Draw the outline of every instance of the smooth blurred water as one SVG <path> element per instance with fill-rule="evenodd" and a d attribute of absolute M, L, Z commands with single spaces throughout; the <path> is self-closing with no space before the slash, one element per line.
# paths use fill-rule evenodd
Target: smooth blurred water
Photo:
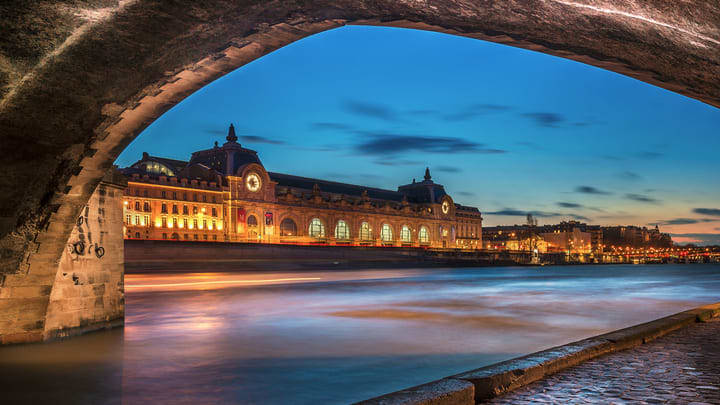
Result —
<path fill-rule="evenodd" d="M 126 324 L 124 330 L 95 333 L 58 343 L 0 348 L 0 392 L 9 403 L 182 403 L 331 404 L 357 401 L 524 354 L 650 320 L 704 304 L 720 301 L 720 265 L 616 265 L 509 268 L 380 270 L 255 273 L 127 275 Z"/>

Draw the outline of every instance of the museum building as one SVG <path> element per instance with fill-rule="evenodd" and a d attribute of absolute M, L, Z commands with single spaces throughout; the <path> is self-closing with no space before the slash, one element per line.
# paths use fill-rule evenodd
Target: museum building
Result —
<path fill-rule="evenodd" d="M 141 159 L 129 167 L 119 170 L 129 179 L 124 198 L 124 234 L 126 239 L 162 239 L 186 241 L 278 243 L 372 246 L 402 246 L 446 248 L 481 249 L 482 217 L 478 208 L 456 204 L 441 184 L 434 183 L 427 168 L 423 181 L 402 185 L 395 191 L 328 181 L 266 171 L 255 151 L 241 147 L 231 124 L 225 144 L 193 153 L 188 162 L 158 157 L 144 153 Z"/>

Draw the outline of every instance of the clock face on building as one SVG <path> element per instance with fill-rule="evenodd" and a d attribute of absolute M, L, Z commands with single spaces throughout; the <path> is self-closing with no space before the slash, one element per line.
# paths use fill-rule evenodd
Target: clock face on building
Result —
<path fill-rule="evenodd" d="M 261 186 L 261 181 L 259 175 L 255 173 L 249 173 L 246 177 L 245 183 L 248 190 L 252 192 L 255 192 L 259 190 Z"/>
<path fill-rule="evenodd" d="M 444 214 L 448 214 L 450 208 L 449 204 L 447 200 L 445 200 L 444 202 L 443 200 L 441 207 L 442 211 Z"/>

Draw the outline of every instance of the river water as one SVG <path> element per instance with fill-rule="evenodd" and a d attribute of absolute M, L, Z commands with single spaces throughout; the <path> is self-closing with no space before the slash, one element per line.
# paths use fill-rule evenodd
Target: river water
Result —
<path fill-rule="evenodd" d="M 270 404 L 341 404 L 361 400 L 564 343 L 654 319 L 703 304 L 720 301 L 720 265 L 629 265 L 454 269 L 383 269 L 378 270 L 126 275 L 126 328 L 91 334 L 55 343 L 0 348 L 0 402 L 14 403 L 165 404 L 216 404 L 239 403 Z"/>

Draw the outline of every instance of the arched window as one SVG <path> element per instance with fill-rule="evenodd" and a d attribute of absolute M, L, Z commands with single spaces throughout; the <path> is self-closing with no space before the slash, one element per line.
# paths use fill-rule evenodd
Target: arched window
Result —
<path fill-rule="evenodd" d="M 360 231 L 359 234 L 360 239 L 365 241 L 370 240 L 372 240 L 372 231 L 368 223 L 367 222 L 363 222 L 360 227 Z"/>
<path fill-rule="evenodd" d="M 427 227 L 423 226 L 422 226 L 419 231 L 418 236 L 420 244 L 421 243 L 429 243 L 429 233 Z"/>
<path fill-rule="evenodd" d="M 381 240 L 384 242 L 390 242 L 393 240 L 392 229 L 390 225 L 388 224 L 384 224 L 382 225 L 381 234 Z"/>
<path fill-rule="evenodd" d="M 401 229 L 400 238 L 402 242 L 411 242 L 411 233 L 410 229 L 407 225 L 403 225 Z"/>
<path fill-rule="evenodd" d="M 257 226 L 258 224 L 257 218 L 253 215 L 249 215 L 247 218 L 247 224 L 249 227 L 252 226 Z"/>
<path fill-rule="evenodd" d="M 346 240 L 350 239 L 350 233 L 349 228 L 345 221 L 341 220 L 339 220 L 336 225 L 335 230 L 335 238 L 339 240 Z"/>
<path fill-rule="evenodd" d="M 296 236 L 297 234 L 297 228 L 296 224 L 293 220 L 289 218 L 285 218 L 282 222 L 281 220 L 280 229 L 280 235 L 283 236 Z"/>
<path fill-rule="evenodd" d="M 325 237 L 325 231 L 324 226 L 320 219 L 316 218 L 315 218 L 311 220 L 309 227 L 309 236 L 317 238 L 321 238 Z"/>

